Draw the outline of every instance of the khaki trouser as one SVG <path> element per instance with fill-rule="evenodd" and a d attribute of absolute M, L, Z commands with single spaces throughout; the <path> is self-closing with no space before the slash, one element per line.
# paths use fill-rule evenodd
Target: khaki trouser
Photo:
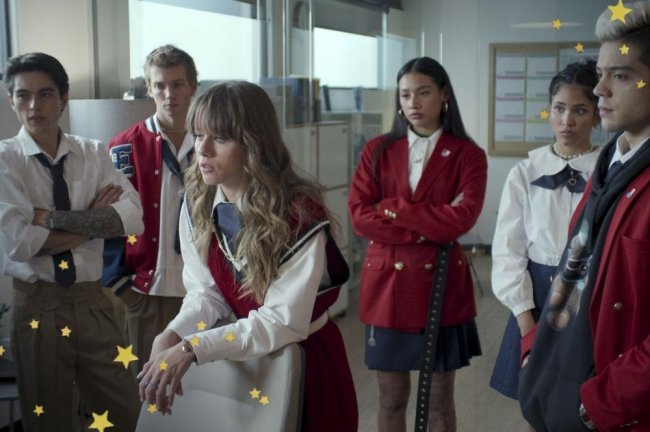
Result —
<path fill-rule="evenodd" d="M 135 430 L 140 409 L 137 385 L 132 374 L 121 363 L 113 361 L 118 353 L 116 346 L 126 346 L 118 328 L 112 317 L 112 306 L 102 291 L 99 282 L 84 282 L 65 288 L 55 283 L 44 282 L 28 283 L 14 278 L 15 296 L 12 327 L 12 346 L 18 374 L 18 383 L 23 424 L 28 432 L 70 432 L 78 429 L 77 408 L 73 401 L 74 385 L 78 388 L 82 400 L 87 411 L 101 415 L 108 411 L 108 419 L 113 425 L 111 432 L 131 432 Z M 42 406 L 43 414 L 37 416 L 34 412 L 36 405 Z M 69 337 L 64 337 L 61 330 L 66 326 L 70 329 Z M 32 320 L 38 321 L 37 330 L 29 326 Z"/>
<path fill-rule="evenodd" d="M 127 289 L 119 297 L 126 306 L 125 334 L 128 344 L 133 344 L 133 351 L 140 360 L 131 363 L 132 371 L 136 374 L 141 371 L 143 366 L 149 359 L 154 338 L 165 329 L 167 325 L 178 313 L 183 301 L 183 297 L 166 297 L 141 294 L 131 289 Z"/>

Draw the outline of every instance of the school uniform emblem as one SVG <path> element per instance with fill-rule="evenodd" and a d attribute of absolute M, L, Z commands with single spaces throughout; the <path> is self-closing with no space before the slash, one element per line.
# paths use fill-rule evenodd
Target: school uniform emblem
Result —
<path fill-rule="evenodd" d="M 112 162 L 116 169 L 120 170 L 128 177 L 133 176 L 135 172 L 134 167 L 132 163 L 132 144 L 128 143 L 120 144 L 113 147 L 109 150 Z"/>

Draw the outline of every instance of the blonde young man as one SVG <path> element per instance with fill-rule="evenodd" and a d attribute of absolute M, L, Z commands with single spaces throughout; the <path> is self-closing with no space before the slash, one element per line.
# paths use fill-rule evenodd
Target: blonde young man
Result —
<path fill-rule="evenodd" d="M 583 198 L 574 215 L 568 243 L 535 334 L 531 331 L 522 342 L 522 351 L 525 355 L 534 337 L 534 344 L 520 375 L 519 398 L 525 417 L 537 432 L 550 431 L 556 432 L 585 430 L 646 431 L 650 428 L 650 301 L 650 85 L 650 0 L 610 7 L 602 13 L 596 25 L 596 35 L 602 43 L 597 64 L 600 80 L 595 88 L 602 125 L 607 130 L 620 132 L 603 148 Z"/>
<path fill-rule="evenodd" d="M 190 102 L 197 89 L 197 72 L 192 58 L 184 51 L 167 44 L 154 50 L 147 56 L 144 67 L 148 95 L 155 101 L 156 111 L 152 116 L 135 124 L 111 139 L 109 146 L 114 165 L 126 175 L 139 193 L 143 206 L 145 228 L 143 235 L 111 241 L 105 252 L 104 285 L 117 285 L 115 291 L 126 305 L 126 335 L 140 361 L 132 363 L 139 369 L 148 360 L 154 339 L 178 313 L 186 291 L 182 282 L 183 263 L 178 242 L 178 221 L 183 183 L 182 173 L 189 164 L 193 154 L 193 137 L 185 129 L 185 121 Z"/>
<path fill-rule="evenodd" d="M 112 318 L 112 307 L 100 284 L 104 238 L 139 234 L 143 231 L 142 210 L 137 194 L 125 176 L 114 169 L 104 147 L 97 141 L 63 133 L 58 123 L 68 101 L 69 78 L 59 60 L 44 53 L 31 53 L 11 58 L 7 64 L 4 75 L 11 105 L 22 125 L 17 136 L 0 142 L 0 250 L 3 273 L 12 277 L 15 296 L 11 337 L 13 354 L 17 369 L 23 424 L 28 431 L 70 431 L 77 426 L 73 389 L 76 385 L 88 411 L 104 417 L 114 425 L 116 431 L 134 431 L 137 422 L 139 407 L 136 383 L 131 373 L 114 360 L 124 340 Z"/>

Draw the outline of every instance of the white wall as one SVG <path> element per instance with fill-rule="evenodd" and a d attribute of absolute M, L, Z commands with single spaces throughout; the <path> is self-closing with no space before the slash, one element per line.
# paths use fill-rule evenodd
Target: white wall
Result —
<path fill-rule="evenodd" d="M 94 97 L 93 42 L 91 4 L 91 0 L 13 0 L 15 25 L 18 30 L 15 45 L 17 54 L 38 51 L 47 53 L 59 59 L 66 69 L 70 79 L 70 97 L 84 99 Z"/>

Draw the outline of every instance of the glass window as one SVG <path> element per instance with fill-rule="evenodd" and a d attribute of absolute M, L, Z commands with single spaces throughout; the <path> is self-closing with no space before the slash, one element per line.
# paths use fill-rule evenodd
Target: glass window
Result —
<path fill-rule="evenodd" d="M 234 1 L 207 2 L 194 1 L 192 5 L 177 6 L 171 3 L 182 3 L 177 1 L 154 1 L 130 0 L 129 5 L 130 57 L 130 78 L 143 76 L 143 66 L 146 55 L 158 46 L 171 43 L 189 53 L 194 59 L 202 83 L 221 80 L 240 79 L 256 82 L 260 75 L 260 22 L 255 18 L 250 5 Z"/>
<path fill-rule="evenodd" d="M 360 86 L 368 88 L 378 88 L 378 57 L 379 45 L 378 38 L 374 37 L 315 27 L 314 32 L 314 76 L 320 78 L 321 84 L 336 87 L 353 87 Z"/>

